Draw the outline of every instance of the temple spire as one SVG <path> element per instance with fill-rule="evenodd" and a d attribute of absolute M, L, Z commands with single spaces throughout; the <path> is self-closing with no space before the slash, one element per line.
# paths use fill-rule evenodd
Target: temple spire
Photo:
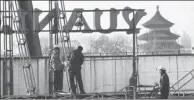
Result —
<path fill-rule="evenodd" d="M 157 11 L 159 11 L 159 5 L 157 5 L 156 9 L 157 7 Z"/>

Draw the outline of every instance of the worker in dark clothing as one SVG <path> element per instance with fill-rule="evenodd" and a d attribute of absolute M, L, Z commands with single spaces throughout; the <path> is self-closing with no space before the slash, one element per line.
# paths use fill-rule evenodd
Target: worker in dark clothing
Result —
<path fill-rule="evenodd" d="M 166 69 L 161 65 L 159 68 L 161 76 L 160 77 L 160 90 L 161 96 L 160 94 L 160 99 L 168 99 L 170 86 L 169 85 L 169 78 L 166 72 Z"/>
<path fill-rule="evenodd" d="M 83 89 L 83 84 L 81 74 L 81 65 L 83 64 L 84 60 L 84 55 L 82 53 L 83 47 L 81 46 L 79 46 L 76 50 L 72 51 L 69 56 L 69 62 L 70 66 L 69 69 L 70 81 L 70 85 L 72 90 L 72 94 L 76 94 L 76 89 L 74 79 L 75 76 L 77 81 L 78 82 L 80 93 L 81 94 L 85 94 L 84 87 Z"/>
<path fill-rule="evenodd" d="M 54 53 L 52 57 L 52 61 L 53 65 L 52 67 L 54 71 L 54 91 L 57 92 L 62 92 L 63 86 L 63 72 L 64 66 L 61 61 L 60 58 L 60 48 L 57 46 L 55 46 L 54 49 Z"/>

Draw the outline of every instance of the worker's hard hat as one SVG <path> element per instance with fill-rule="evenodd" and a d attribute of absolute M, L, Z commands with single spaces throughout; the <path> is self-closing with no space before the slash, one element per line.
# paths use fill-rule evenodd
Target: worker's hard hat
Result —
<path fill-rule="evenodd" d="M 53 49 L 59 49 L 61 48 L 57 45 L 55 45 Z"/>
<path fill-rule="evenodd" d="M 166 71 L 166 68 L 162 65 L 161 64 L 158 68 L 159 70 L 163 70 Z"/>

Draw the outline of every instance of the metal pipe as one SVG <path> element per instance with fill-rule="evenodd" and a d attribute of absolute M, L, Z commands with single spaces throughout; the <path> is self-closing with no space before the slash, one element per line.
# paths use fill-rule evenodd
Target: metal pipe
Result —
<path fill-rule="evenodd" d="M 101 11 L 105 12 L 116 11 L 145 11 L 145 9 L 122 9 L 108 10 L 97 10 L 93 9 L 95 10 L 81 10 L 79 11 L 71 10 L 59 11 L 62 12 L 92 12 Z M 24 12 L 55 12 L 53 11 L 48 10 L 40 11 L 32 11 L 28 10 L 30 11 L 21 11 Z M 9 11 L 5 11 L 3 12 L 7 12 Z M 13 12 L 18 12 L 16 11 L 15 11 Z"/>
<path fill-rule="evenodd" d="M 135 35 L 135 17 L 134 13 L 136 12 L 133 12 L 133 73 L 136 74 L 136 58 L 135 51 L 136 53 L 136 48 L 135 43 L 136 45 L 135 41 L 136 43 L 135 38 L 136 40 Z"/>
<path fill-rule="evenodd" d="M 176 59 L 177 71 L 177 81 L 179 81 L 179 75 L 178 72 L 179 74 L 178 67 L 178 59 L 176 55 Z M 178 89 L 178 97 L 180 93 L 180 92 Z M 180 88 L 179 83 L 176 84 L 178 84 L 178 88 Z"/>
<path fill-rule="evenodd" d="M 6 67 L 6 61 L 4 58 L 3 63 L 3 96 L 6 95 L 7 95 L 7 83 L 6 85 L 7 81 L 7 79 L 6 81 L 7 77 L 7 73 L 5 72 L 7 72 Z M 4 39 L 4 50 L 3 51 L 4 57 L 7 57 L 5 52 L 6 50 L 5 51 L 6 47 L 6 44 L 5 46 L 6 42 L 6 35 L 5 34 L 7 33 L 5 33 L 3 34 L 4 38 L 3 41 Z M 6 13 L 3 13 L 3 25 L 6 25 L 6 21 L 4 17 L 5 15 L 6 17 Z M 6 11 L 6 1 L 3 1 L 3 10 Z"/>
<path fill-rule="evenodd" d="M 52 84 L 53 77 L 50 75 L 52 75 L 51 68 L 51 59 L 49 59 L 49 73 L 48 71 L 49 79 L 49 94 L 52 94 L 53 92 L 53 82 Z M 52 40 L 53 40 L 52 37 L 51 30 L 52 26 L 52 22 L 51 24 L 52 20 L 50 23 L 49 21 L 49 42 L 50 50 L 53 48 L 53 44 L 52 46 L 53 42 Z M 49 12 L 52 8 L 51 9 L 52 1 L 49 0 Z M 51 56 L 52 51 L 50 51 L 49 55 L 50 56 Z M 49 20 L 51 20 L 51 18 L 49 15 Z M 50 58 L 51 58 L 51 57 L 48 57 Z"/>
<path fill-rule="evenodd" d="M 10 51 L 11 49 L 10 54 L 10 61 L 11 59 L 10 64 L 10 95 L 13 95 L 13 35 L 11 32 L 10 37 L 10 41 L 9 39 L 10 45 Z M 12 24 L 13 21 L 11 17 L 12 13 L 11 15 L 11 7 L 9 4 L 9 12 L 10 10 L 9 14 L 10 18 L 9 19 L 9 24 L 12 29 L 13 27 L 13 22 Z"/>
<path fill-rule="evenodd" d="M 40 90 L 39 89 L 39 76 L 40 78 L 39 73 L 39 59 L 37 59 L 37 90 L 36 92 L 38 95 Z"/>
<path fill-rule="evenodd" d="M 135 28 L 136 30 L 135 21 L 135 13 L 133 10 L 133 76 L 131 77 L 134 77 L 134 82 L 135 80 L 134 84 L 135 82 L 134 86 L 135 84 L 134 89 L 134 93 L 136 93 L 136 90 L 137 86 L 136 88 L 137 84 L 137 78 L 136 73 L 137 75 L 136 70 L 136 45 L 135 47 L 136 43 L 136 40 L 135 42 L 136 38 L 136 33 L 134 32 L 136 32 Z M 136 98 L 136 94 L 134 94 L 134 100 Z"/>
<path fill-rule="evenodd" d="M 133 29 L 103 29 L 103 30 L 99 30 L 99 29 L 91 29 L 91 30 L 69 30 L 69 32 L 82 32 L 87 34 L 87 33 L 92 33 L 92 32 L 111 32 L 111 31 L 122 32 L 122 31 L 129 31 L 130 32 L 130 31 L 133 31 Z M 48 30 L 33 30 L 33 32 L 51 32 L 51 29 Z M 138 33 L 139 30 L 140 30 L 140 28 L 137 28 L 135 29 L 136 32 L 135 33 Z M 58 30 L 63 32 L 67 32 L 65 30 Z M 17 32 L 17 31 L 14 31 L 14 32 Z M 21 31 L 18 31 L 18 32 L 21 32 Z M 25 32 L 25 31 L 22 31 L 22 32 Z M 2 32 L 1 30 L 0 32 Z M 131 34 L 132 34 L 132 33 Z"/>
<path fill-rule="evenodd" d="M 2 63 L 0 59 L 0 98 L 1 98 L 2 92 L 2 85 L 1 87 L 2 83 L 2 71 L 1 67 L 2 69 L 1 65 Z M 0 57 L 1 59 L 1 48 L 2 50 L 1 45 L 1 35 L 2 33 L 0 31 Z M 0 28 L 2 23 L 1 20 L 1 14 L 0 16 Z M 2 5 L 2 2 L 0 0 L 0 5 Z M 0 8 L 1 10 L 1 6 Z"/>
<path fill-rule="evenodd" d="M 116 78 L 117 74 L 116 76 L 117 71 L 116 68 L 117 70 L 116 63 L 116 58 L 115 61 L 115 88 L 114 88 L 116 93 L 117 89 L 116 87 L 117 85 L 117 81 L 116 83 L 117 80 L 117 76 Z"/>

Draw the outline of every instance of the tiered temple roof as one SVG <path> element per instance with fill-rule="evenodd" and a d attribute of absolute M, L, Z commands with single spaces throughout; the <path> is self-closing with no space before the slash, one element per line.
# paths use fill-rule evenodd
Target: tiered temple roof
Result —
<path fill-rule="evenodd" d="M 166 19 L 161 15 L 159 10 L 159 6 L 157 6 L 157 10 L 154 16 L 149 20 L 143 24 L 144 27 L 149 29 L 149 32 L 147 32 L 139 36 L 138 37 L 139 40 L 143 40 L 148 42 L 140 46 L 143 47 L 145 50 L 146 48 L 149 52 L 149 50 L 154 50 L 152 49 L 156 50 L 165 49 L 163 50 L 172 49 L 179 49 L 183 47 L 184 46 L 182 46 L 178 44 L 177 45 L 176 38 L 177 40 L 180 36 L 175 34 L 171 32 L 170 31 L 170 27 L 171 27 L 175 24 L 171 22 Z"/>
<path fill-rule="evenodd" d="M 166 27 L 170 27 L 175 24 L 171 22 L 166 19 L 161 15 L 159 10 L 159 6 L 157 6 L 157 10 L 155 14 L 150 20 L 143 24 L 144 27 L 149 28 L 155 28 L 160 27 L 158 28 Z"/>
<path fill-rule="evenodd" d="M 139 40 L 145 40 L 146 41 L 153 40 L 157 39 L 155 40 L 175 40 L 179 38 L 181 36 L 171 33 L 170 31 L 164 30 L 154 30 L 156 31 L 147 32 L 143 34 L 138 37 Z"/>

